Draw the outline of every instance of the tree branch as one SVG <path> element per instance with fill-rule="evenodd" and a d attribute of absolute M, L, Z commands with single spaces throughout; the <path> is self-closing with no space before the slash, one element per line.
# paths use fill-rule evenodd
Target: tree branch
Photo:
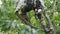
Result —
<path fill-rule="evenodd" d="M 34 26 L 28 21 L 16 12 L 15 14 L 21 19 L 23 20 L 25 24 L 31 26 L 29 27 L 36 29 L 40 29 Z"/>

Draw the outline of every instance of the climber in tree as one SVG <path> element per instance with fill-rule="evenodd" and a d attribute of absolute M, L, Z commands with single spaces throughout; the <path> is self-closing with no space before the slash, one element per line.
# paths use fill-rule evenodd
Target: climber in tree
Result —
<path fill-rule="evenodd" d="M 40 15 L 39 12 L 44 9 L 44 8 L 41 2 L 38 0 L 34 1 L 36 0 L 19 0 L 18 3 L 18 5 L 17 5 L 15 14 L 24 21 L 24 23 L 28 25 L 32 28 L 37 28 L 33 26 L 32 25 L 27 15 L 27 12 L 31 11 L 29 10 L 34 10 L 35 14 L 38 16 L 39 20 L 41 16 L 38 15 Z M 21 14 L 18 13 L 19 10 L 21 10 Z"/>

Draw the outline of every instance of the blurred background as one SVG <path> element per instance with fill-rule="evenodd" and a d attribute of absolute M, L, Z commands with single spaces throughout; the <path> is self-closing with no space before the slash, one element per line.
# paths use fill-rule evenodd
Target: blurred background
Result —
<path fill-rule="evenodd" d="M 0 0 L 0 34 L 45 34 L 42 29 L 41 26 L 41 25 L 38 19 L 35 19 L 35 18 L 33 10 L 30 11 L 28 15 L 29 18 L 32 24 L 33 25 L 40 28 L 41 29 L 35 30 L 36 29 L 31 29 L 29 26 L 24 24 L 22 20 L 18 18 L 15 14 L 16 4 L 17 0 Z M 56 0 L 55 8 L 54 9 L 54 13 L 53 17 L 51 16 L 50 17 L 51 21 L 52 19 L 53 18 L 54 18 L 54 22 L 56 26 L 55 28 L 56 34 L 60 34 L 60 0 Z M 51 15 L 51 13 L 53 12 L 54 2 L 53 0 L 44 0 L 44 4 L 46 9 L 47 9 L 46 13 L 50 15 Z M 48 25 L 47 24 L 47 26 L 48 26 Z"/>

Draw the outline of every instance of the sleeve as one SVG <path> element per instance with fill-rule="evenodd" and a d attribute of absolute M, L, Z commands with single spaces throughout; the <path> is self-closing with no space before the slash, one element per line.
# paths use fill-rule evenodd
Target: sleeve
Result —
<path fill-rule="evenodd" d="M 17 6 L 16 7 L 16 11 L 20 10 L 24 4 L 25 0 L 18 0 Z"/>

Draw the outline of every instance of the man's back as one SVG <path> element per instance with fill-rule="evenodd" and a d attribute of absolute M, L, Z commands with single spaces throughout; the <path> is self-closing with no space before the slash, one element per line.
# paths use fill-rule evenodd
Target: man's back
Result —
<path fill-rule="evenodd" d="M 22 6 L 29 5 L 33 5 L 35 0 L 18 0 L 17 7 L 16 8 L 16 12 L 19 8 L 20 10 Z"/>
<path fill-rule="evenodd" d="M 40 0 L 18 0 L 18 3 L 16 8 L 16 11 L 17 11 L 22 8 L 22 6 L 24 6 L 27 5 L 28 7 L 30 7 L 30 8 L 34 6 L 36 7 L 40 6 L 40 9 L 42 7 L 42 4 L 41 3 Z M 35 3 L 34 2 L 35 1 Z M 38 1 L 36 2 L 36 1 Z M 35 4 L 36 3 L 36 4 Z"/>

